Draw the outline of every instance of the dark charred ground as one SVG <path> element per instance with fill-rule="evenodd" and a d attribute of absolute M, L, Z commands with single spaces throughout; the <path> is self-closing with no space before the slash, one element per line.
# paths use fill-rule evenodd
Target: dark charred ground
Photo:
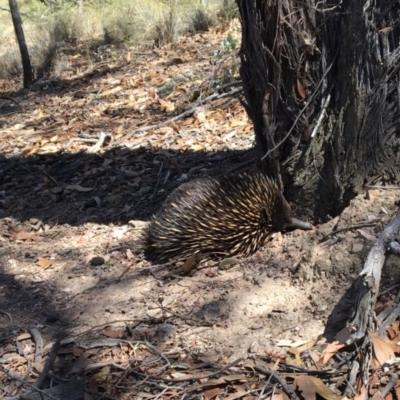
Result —
<path fill-rule="evenodd" d="M 278 341 L 310 340 L 325 332 L 327 336 L 339 328 L 345 321 L 342 308 L 353 300 L 349 288 L 360 270 L 374 240 L 396 212 L 399 191 L 377 190 L 359 194 L 339 216 L 319 226 L 317 231 L 295 231 L 279 235 L 249 259 L 203 262 L 186 277 L 179 268 L 152 265 L 143 259 L 139 237 L 142 225 L 159 207 L 165 197 L 182 182 L 196 177 L 252 169 L 253 136 L 244 130 L 232 128 L 244 114 L 236 97 L 209 106 L 206 117 L 195 130 L 181 125 L 179 134 L 163 129 L 157 129 L 131 140 L 122 140 L 118 130 L 131 131 L 138 127 L 138 121 L 147 120 L 148 126 L 168 117 L 156 108 L 139 112 L 115 103 L 121 98 L 155 93 L 147 81 L 128 93 L 121 90 L 102 111 L 88 109 L 76 126 L 72 116 L 81 106 L 80 99 L 92 91 L 93 80 L 118 81 L 114 86 L 135 78 L 138 66 L 127 66 L 90 77 L 59 92 L 50 86 L 37 93 L 10 93 L 23 106 L 17 109 L 6 103 L 2 110 L 3 127 L 0 140 L 0 309 L 12 315 L 12 327 L 8 326 L 6 317 L 0 313 L 1 328 L 0 347 L 5 355 L 17 336 L 27 332 L 32 325 L 38 326 L 47 343 L 60 336 L 89 341 L 104 338 L 104 329 L 120 330 L 124 338 L 175 347 L 180 362 L 206 361 L 223 365 L 241 356 L 273 354 L 285 355 L 285 348 L 278 346 Z M 88 153 L 92 144 L 78 142 L 69 147 L 70 131 L 84 131 L 91 127 L 92 138 L 106 126 L 108 131 L 116 132 L 114 140 L 95 154 Z M 385 267 L 384 288 L 399 282 L 398 260 L 393 256 Z M 301 200 L 292 203 L 296 215 L 301 218 Z M 33 346 L 27 346 L 24 355 L 28 361 L 33 358 Z M 127 117 L 122 122 L 114 116 L 117 109 Z M 44 148 L 55 142 L 57 151 L 50 153 Z M 350 228 L 325 238 L 333 229 Z M 69 127 L 64 136 L 58 132 L 66 123 Z M 14 372 L 24 378 L 26 370 L 20 368 Z M 218 111 L 225 117 L 212 119 Z M 371 226 L 357 227 L 367 221 Z"/>

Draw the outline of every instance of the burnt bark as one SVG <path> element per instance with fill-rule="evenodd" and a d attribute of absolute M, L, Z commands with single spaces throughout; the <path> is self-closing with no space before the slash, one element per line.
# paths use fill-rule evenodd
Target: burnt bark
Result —
<path fill-rule="evenodd" d="M 16 0 L 9 0 L 9 5 L 12 17 L 14 28 L 20 51 L 22 61 L 23 69 L 23 76 L 24 88 L 28 88 L 32 85 L 33 81 L 33 73 L 29 55 L 28 48 L 26 44 L 25 37 L 22 27 L 22 22 L 17 2 Z"/>
<path fill-rule="evenodd" d="M 241 71 L 248 112 L 254 124 L 259 166 L 266 173 L 273 176 L 285 190 L 287 198 L 301 204 L 303 210 L 316 220 L 323 219 L 329 214 L 337 214 L 362 187 L 364 183 L 391 182 L 399 180 L 400 114 L 400 7 L 398 0 L 350 0 L 308 0 L 301 2 L 294 0 L 237 0 L 242 22 Z"/>

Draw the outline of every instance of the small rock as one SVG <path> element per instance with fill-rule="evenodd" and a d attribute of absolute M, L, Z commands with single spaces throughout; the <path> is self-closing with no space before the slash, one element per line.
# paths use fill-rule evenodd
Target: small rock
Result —
<path fill-rule="evenodd" d="M 352 247 L 352 253 L 355 254 L 353 253 L 358 253 L 362 251 L 363 249 L 363 244 L 359 243 L 354 243 Z"/>
<path fill-rule="evenodd" d="M 259 347 L 260 347 L 257 341 L 253 341 L 250 346 L 248 350 L 251 353 L 258 353 Z"/>
<path fill-rule="evenodd" d="M 155 337 L 156 338 L 161 341 L 165 341 L 166 340 L 172 336 L 175 330 L 175 328 L 173 325 L 169 324 L 160 324 L 157 329 L 154 335 Z"/>
<path fill-rule="evenodd" d="M 90 263 L 92 266 L 96 266 L 103 265 L 105 261 L 103 257 L 99 256 L 97 256 L 93 257 L 90 261 Z"/>

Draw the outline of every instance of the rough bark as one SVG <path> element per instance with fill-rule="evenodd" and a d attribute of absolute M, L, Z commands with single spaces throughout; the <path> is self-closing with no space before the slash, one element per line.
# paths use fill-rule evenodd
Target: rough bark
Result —
<path fill-rule="evenodd" d="M 286 196 L 297 203 L 301 199 L 303 207 L 316 219 L 338 213 L 361 188 L 365 180 L 391 182 L 399 179 L 400 117 L 400 6 L 397 0 L 350 0 L 308 0 L 301 2 L 294 0 L 237 0 L 242 21 L 241 72 L 249 114 L 254 124 L 260 167 L 285 187 Z"/>
<path fill-rule="evenodd" d="M 19 47 L 22 61 L 23 69 L 23 74 L 24 88 L 29 88 L 33 81 L 33 73 L 30 60 L 28 49 L 26 44 L 25 37 L 22 27 L 22 22 L 17 2 L 16 0 L 9 0 L 9 5 L 12 17 L 13 24 Z"/>

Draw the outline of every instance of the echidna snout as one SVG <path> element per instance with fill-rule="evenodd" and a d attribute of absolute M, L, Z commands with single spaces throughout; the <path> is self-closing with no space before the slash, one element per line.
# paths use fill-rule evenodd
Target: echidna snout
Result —
<path fill-rule="evenodd" d="M 258 174 L 252 175 L 246 173 L 237 175 L 224 175 L 216 177 L 193 180 L 180 186 L 168 196 L 158 213 L 154 216 L 145 230 L 144 237 L 145 257 L 150 260 L 159 263 L 180 259 L 185 259 L 196 254 L 211 254 L 219 256 L 230 255 L 239 255 L 248 256 L 261 247 L 270 233 L 291 228 L 312 229 L 312 225 L 292 217 L 291 208 L 274 182 L 264 175 Z"/>

